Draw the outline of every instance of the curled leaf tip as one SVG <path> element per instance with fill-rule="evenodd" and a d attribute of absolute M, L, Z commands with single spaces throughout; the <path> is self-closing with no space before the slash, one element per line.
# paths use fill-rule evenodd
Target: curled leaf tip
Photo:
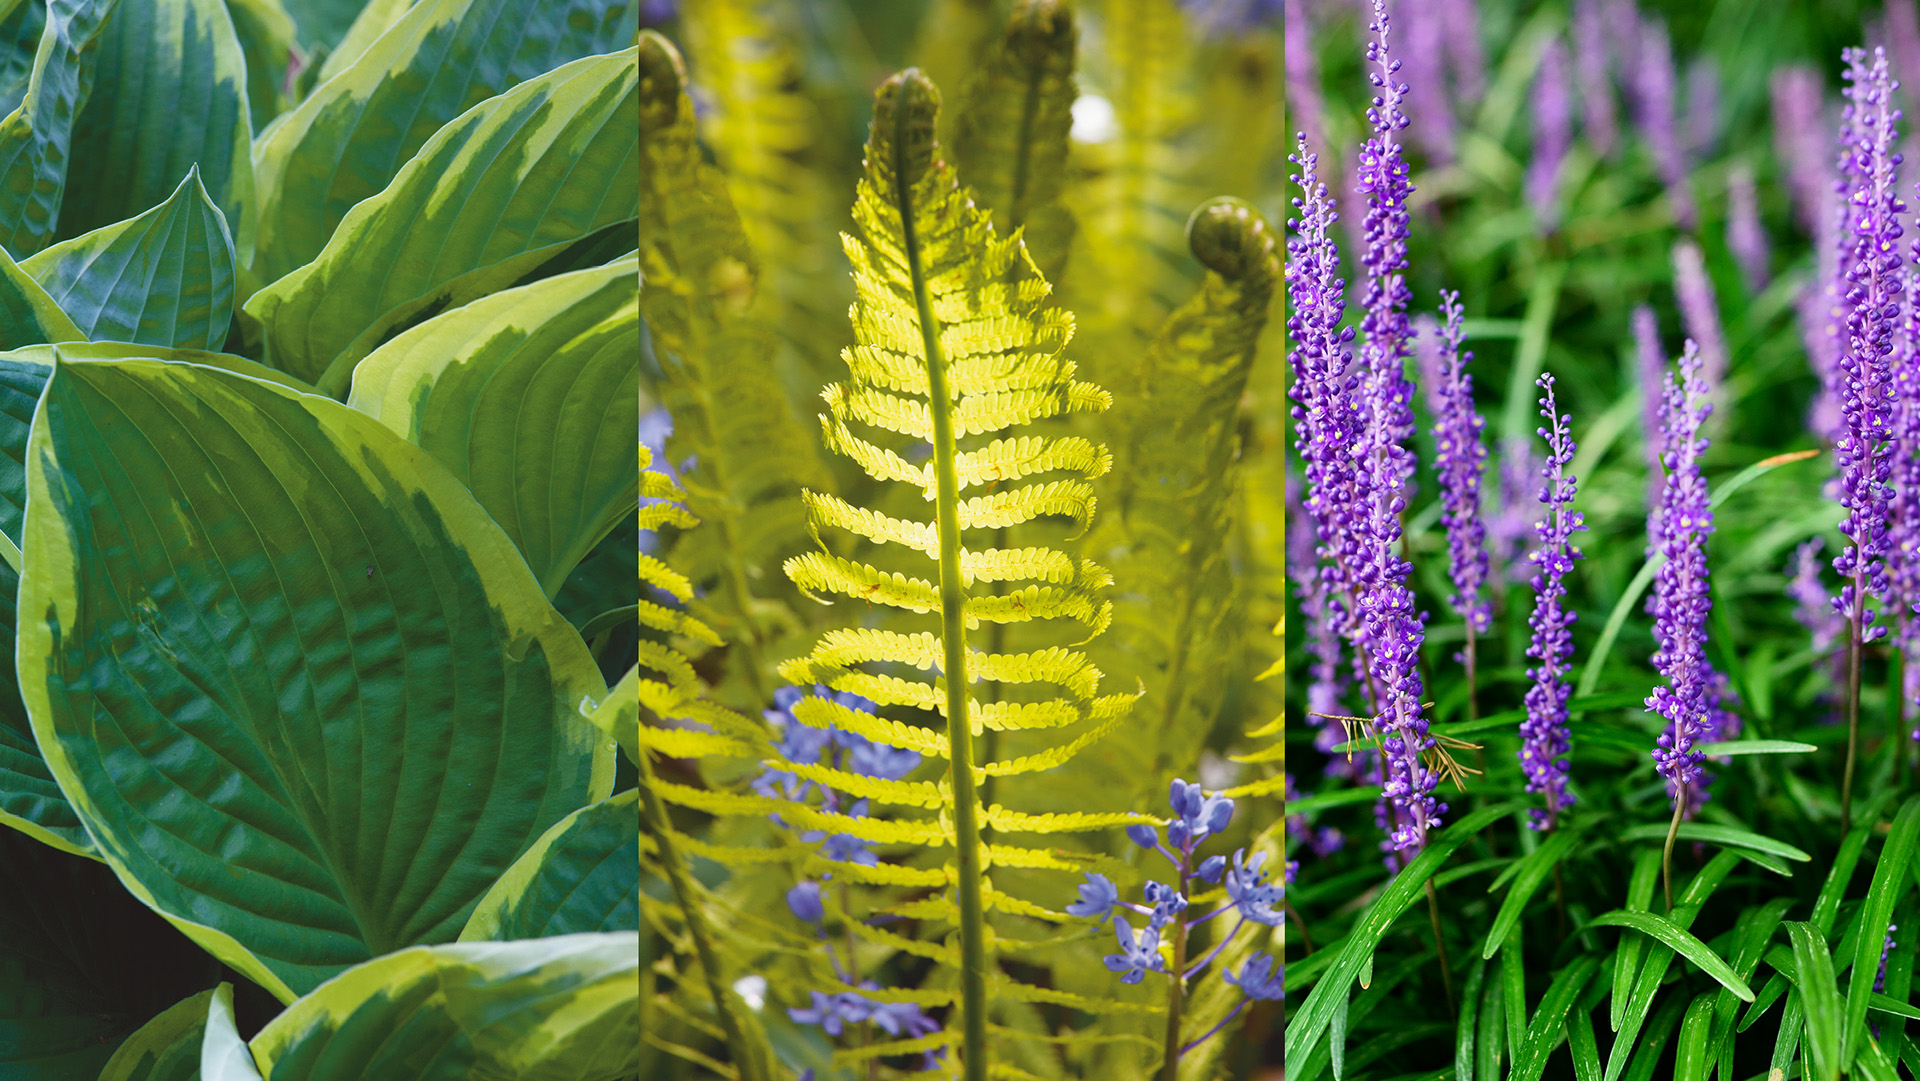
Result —
<path fill-rule="evenodd" d="M 1203 203 L 1191 214 L 1187 227 L 1189 244 L 1196 258 L 1209 269 L 1229 279 L 1239 279 L 1257 275 L 1272 276 L 1277 273 L 1278 242 L 1271 228 L 1260 214 L 1243 201 L 1221 196 Z"/>
<path fill-rule="evenodd" d="M 940 105 L 940 94 L 934 84 L 916 67 L 910 67 L 888 78 L 876 90 L 871 147 L 886 146 L 898 181 L 904 187 L 911 187 L 932 168 L 936 149 L 935 125 Z"/>
<path fill-rule="evenodd" d="M 637 45 L 639 78 L 639 95 L 643 116 L 643 128 L 661 127 L 672 123 L 678 109 L 679 101 L 687 82 L 687 74 L 683 59 L 672 43 L 657 31 L 645 30 L 640 33 Z M 646 119 L 658 117 L 658 123 L 648 124 Z"/>
<path fill-rule="evenodd" d="M 1024 62 L 1034 66 L 1043 66 L 1050 57 L 1070 55 L 1074 45 L 1076 31 L 1071 10 L 1057 0 L 1023 0 L 1009 17 L 1005 34 L 1006 47 Z"/>

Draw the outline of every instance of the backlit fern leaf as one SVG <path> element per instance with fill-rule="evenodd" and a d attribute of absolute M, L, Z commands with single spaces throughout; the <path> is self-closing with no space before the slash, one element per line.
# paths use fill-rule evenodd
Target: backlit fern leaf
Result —
<path fill-rule="evenodd" d="M 865 536 L 889 568 L 929 559 L 925 578 L 818 550 L 790 559 L 786 572 L 809 595 L 835 594 L 928 617 L 910 632 L 851 627 L 825 633 L 810 653 L 781 665 L 783 678 L 865 696 L 886 709 L 945 719 L 944 732 L 854 710 L 827 697 L 802 697 L 791 709 L 799 724 L 839 728 L 950 762 L 938 785 L 875 782 L 817 766 L 802 774 L 851 794 L 933 814 L 900 813 L 885 821 L 795 807 L 796 822 L 881 843 L 933 846 L 952 890 L 895 905 L 892 914 L 958 926 L 962 1021 L 975 1048 L 984 1038 L 986 987 L 996 969 L 988 956 L 985 910 L 1057 922 L 1062 914 L 995 886 L 992 847 L 978 842 L 983 821 L 1004 835 L 1107 830 L 1144 819 L 1137 815 L 1026 814 L 983 803 L 975 785 L 990 773 L 1053 768 L 1118 725 L 1133 695 L 1098 695 L 1100 672 L 1074 646 L 1051 643 L 1017 653 L 968 650 L 966 632 L 982 625 L 1040 622 L 1065 643 L 1095 635 L 1109 620 L 1106 571 L 1065 552 L 1034 546 L 1008 550 L 968 544 L 982 533 L 1044 519 L 1080 533 L 1093 518 L 1092 477 L 1107 471 L 1108 453 L 1082 437 L 999 434 L 1073 411 L 1107 409 L 1107 393 L 1075 378 L 1075 365 L 1060 354 L 1072 332 L 1071 316 L 1046 302 L 1050 288 L 1018 236 L 1002 239 L 938 156 L 934 136 L 938 94 L 917 70 L 889 79 L 879 91 L 853 218 L 856 232 L 843 238 L 857 292 L 847 379 L 826 388 L 825 441 L 878 479 L 911 486 L 901 505 L 931 505 L 929 522 L 869 510 L 817 492 L 806 496 L 813 527 Z M 1010 762 L 973 762 L 973 740 L 994 723 L 1053 735 L 1045 750 Z M 960 499 L 962 464 L 975 484 L 1031 476 L 1031 482 Z M 1002 700 L 983 701 L 970 693 L 974 682 L 1000 685 Z M 912 465 L 913 441 L 933 446 L 926 465 Z M 973 590 L 981 579 L 1016 587 L 994 595 Z M 1062 869 L 1072 861 L 1021 860 L 1017 866 Z M 925 883 L 928 869 L 914 866 L 910 877 Z M 887 860 L 908 864 L 922 853 Z"/>
<path fill-rule="evenodd" d="M 792 497 L 793 482 L 818 476 L 816 455 L 779 385 L 772 341 L 742 315 L 753 293 L 754 260 L 720 174 L 700 157 L 684 66 L 669 41 L 650 30 L 641 37 L 641 156 L 640 246 L 645 284 L 641 302 L 665 382 L 660 395 L 674 421 L 673 454 L 694 461 L 684 476 L 687 503 L 709 531 L 675 549 L 674 560 L 694 579 L 712 587 L 697 605 L 740 650 L 741 663 L 728 672 L 743 684 L 741 696 L 764 702 L 767 692 L 760 657 L 782 616 L 775 602 L 755 594 L 752 583 L 760 568 L 803 543 L 802 509 Z"/>
<path fill-rule="evenodd" d="M 1079 91 L 1073 73 L 1077 32 L 1069 9 L 1058 0 L 1021 0 L 1008 20 L 1004 36 L 964 88 L 955 128 L 953 155 L 979 204 L 991 212 L 997 231 L 1007 236 L 1020 229 L 1038 267 L 1050 281 L 1060 277 L 1076 225 L 1059 198 L 1067 164 L 1072 105 Z"/>
<path fill-rule="evenodd" d="M 1192 770 L 1194 762 L 1176 759 L 1202 739 L 1214 722 L 1243 647 L 1240 591 L 1228 548 L 1237 477 L 1239 407 L 1280 268 L 1276 236 L 1260 216 L 1242 203 L 1221 198 L 1196 210 L 1189 229 L 1192 251 L 1208 271 L 1197 295 L 1167 319 L 1141 367 L 1141 385 L 1116 423 L 1129 469 L 1108 484 L 1114 513 L 1104 520 L 1094 547 L 1117 566 L 1126 591 L 1115 598 L 1115 624 L 1099 655 L 1136 664 L 1147 687 L 1154 726 L 1127 746 L 1117 770 L 1158 788 L 1169 774 Z"/>

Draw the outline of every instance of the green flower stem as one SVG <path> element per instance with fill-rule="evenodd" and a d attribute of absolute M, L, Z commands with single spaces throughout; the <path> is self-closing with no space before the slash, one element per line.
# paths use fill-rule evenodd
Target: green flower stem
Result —
<path fill-rule="evenodd" d="M 742 1027 L 733 1012 L 733 1000 L 720 974 L 719 962 L 673 838 L 672 826 L 664 805 L 657 795 L 650 753 L 642 749 L 638 757 L 641 775 L 639 787 L 652 827 L 652 832 L 677 902 L 680 906 L 728 1046 L 734 1050 L 740 1081 L 765 1081 L 760 1072 L 758 1059 L 744 1039 Z"/>
<path fill-rule="evenodd" d="M 902 101 L 894 113 L 893 151 L 896 207 L 901 215 L 906 263 L 909 269 L 926 359 L 933 440 L 932 464 L 936 475 L 942 633 L 956 850 L 961 966 L 962 1059 L 966 1081 L 986 1081 L 988 1071 L 985 1010 L 988 975 L 981 882 L 982 874 L 978 799 L 973 776 L 973 753 L 967 693 L 966 610 L 968 596 L 961 579 L 961 537 L 958 516 L 957 445 L 952 416 L 952 396 L 938 322 L 932 309 L 912 203 L 912 184 L 916 177 L 907 151 L 914 141 L 914 123 L 926 123 L 926 114 Z M 925 82 L 909 77 L 901 86 L 902 97 L 922 89 Z"/>
<path fill-rule="evenodd" d="M 1173 955 L 1169 973 L 1169 983 L 1166 1030 L 1162 1081 L 1178 1081 L 1178 1064 L 1183 1048 L 1179 1038 L 1184 1000 L 1186 959 L 1188 931 L 1184 920 L 1176 916 L 1172 922 L 1173 936 Z M 1189 878 L 1184 868 L 1179 878 L 1178 893 L 1183 896 L 1188 894 Z"/>

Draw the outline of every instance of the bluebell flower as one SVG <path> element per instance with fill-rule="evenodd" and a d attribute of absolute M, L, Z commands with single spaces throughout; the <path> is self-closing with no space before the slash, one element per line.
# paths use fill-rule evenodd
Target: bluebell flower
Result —
<path fill-rule="evenodd" d="M 1261 870 L 1267 858 L 1266 852 L 1257 853 L 1251 861 L 1244 861 L 1245 848 L 1235 851 L 1232 868 L 1226 872 L 1225 879 L 1228 896 L 1243 918 L 1270 926 L 1278 926 L 1282 918 L 1281 912 L 1276 907 L 1284 895 L 1281 887 L 1267 882 L 1265 873 Z"/>
<path fill-rule="evenodd" d="M 1087 882 L 1077 887 L 1081 900 L 1068 905 L 1064 911 L 1074 916 L 1104 921 L 1110 916 L 1114 907 L 1119 902 L 1119 891 L 1113 882 L 1103 875 L 1089 872 L 1086 876 Z"/>
<path fill-rule="evenodd" d="M 828 835 L 823 830 L 809 830 L 801 833 L 801 840 L 807 842 L 826 841 L 820 852 L 823 858 L 837 862 L 847 862 L 868 866 L 878 865 L 877 856 L 863 839 L 844 833 Z M 846 812 L 850 817 L 860 818 L 867 816 L 869 801 L 862 799 L 849 806 Z"/>
<path fill-rule="evenodd" d="M 1126 827 L 1126 833 L 1133 842 L 1142 847 L 1151 849 L 1157 847 L 1159 843 L 1159 836 L 1157 831 L 1154 827 L 1144 824 L 1135 824 Z"/>
<path fill-rule="evenodd" d="M 1226 864 L 1226 857 L 1218 854 L 1204 859 L 1194 873 L 1196 877 L 1211 884 L 1217 884 L 1225 870 Z"/>
<path fill-rule="evenodd" d="M 836 740 L 848 751 L 847 768 L 852 772 L 866 776 L 892 780 L 902 780 L 920 764 L 922 757 L 918 752 L 872 741 L 855 733 L 837 731 Z"/>
<path fill-rule="evenodd" d="M 1163 925 L 1179 914 L 1185 911 L 1189 903 L 1188 899 L 1173 887 L 1157 881 L 1149 881 L 1144 888 L 1145 900 L 1153 907 L 1152 920 L 1155 925 Z"/>
<path fill-rule="evenodd" d="M 1283 966 L 1276 964 L 1271 954 L 1261 953 L 1248 959 L 1237 976 L 1229 969 L 1224 976 L 1227 981 L 1240 987 L 1249 998 L 1259 1000 L 1284 1000 L 1283 978 L 1284 972 Z"/>
<path fill-rule="evenodd" d="M 919 1038 L 940 1030 L 940 1022 L 926 1016 L 917 1004 L 905 1002 L 889 1003 L 872 1003 L 871 1019 L 891 1036 L 906 1038 Z"/>
<path fill-rule="evenodd" d="M 796 917 L 807 923 L 818 923 L 823 919 L 824 915 L 820 884 L 810 880 L 801 882 L 786 893 L 786 901 L 789 908 Z"/>
<path fill-rule="evenodd" d="M 1168 841 L 1174 847 L 1188 853 L 1208 836 L 1225 829 L 1233 816 L 1234 800 L 1221 795 L 1205 796 L 1199 784 L 1191 784 L 1176 778 L 1170 785 L 1170 801 L 1178 818 L 1168 828 Z"/>
<path fill-rule="evenodd" d="M 1137 937 L 1127 919 L 1115 916 L 1114 921 L 1115 934 L 1122 953 L 1106 956 L 1102 959 L 1111 972 L 1122 973 L 1121 983 L 1138 984 L 1146 971 L 1165 972 L 1164 963 L 1159 954 L 1160 924 L 1152 921 Z"/>
<path fill-rule="evenodd" d="M 864 997 L 850 991 L 831 995 L 817 991 L 811 991 L 812 1005 L 807 1008 L 788 1008 L 789 1017 L 798 1024 L 820 1025 L 829 1036 L 840 1036 L 848 1024 L 858 1024 L 872 1018 L 874 1004 Z"/>

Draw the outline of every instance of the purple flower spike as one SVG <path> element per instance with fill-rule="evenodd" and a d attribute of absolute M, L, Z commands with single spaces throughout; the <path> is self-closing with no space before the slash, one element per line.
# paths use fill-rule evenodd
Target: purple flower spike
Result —
<path fill-rule="evenodd" d="M 1423 684 L 1416 668 L 1425 627 L 1406 582 L 1411 567 L 1398 554 L 1407 485 L 1415 462 L 1405 443 L 1411 432 L 1411 388 L 1403 376 L 1408 343 L 1407 287 L 1407 168 L 1393 136 L 1407 123 L 1399 108 L 1407 88 L 1394 80 L 1399 64 L 1388 56 L 1389 29 L 1384 0 L 1374 0 L 1373 40 L 1366 57 L 1378 70 L 1369 76 L 1379 94 L 1367 114 L 1375 132 L 1362 149 L 1361 180 L 1367 196 L 1365 274 L 1361 392 L 1364 426 L 1353 450 L 1363 471 L 1356 489 L 1364 494 L 1356 529 L 1355 604 L 1372 684 L 1379 689 L 1373 716 L 1387 761 L 1382 793 L 1391 805 L 1391 844 L 1394 851 L 1420 850 L 1446 808 L 1431 796 L 1437 779 L 1420 758 L 1434 744 L 1419 705 Z"/>
<path fill-rule="evenodd" d="M 1814 231 L 1822 214 L 1822 199 L 1833 188 L 1830 168 L 1832 149 L 1825 113 L 1824 90 L 1820 74 L 1809 66 L 1797 65 L 1777 69 L 1770 80 L 1771 103 L 1775 154 L 1785 164 L 1787 184 L 1799 220 L 1804 228 Z"/>
<path fill-rule="evenodd" d="M 1887 609 L 1894 615 L 1896 643 L 1905 658 L 1904 694 L 1912 702 L 1920 685 L 1920 671 L 1914 670 L 1920 658 L 1920 556 L 1920 353 L 1913 335 L 1920 330 L 1920 236 L 1909 249 L 1913 258 L 1904 269 L 1905 321 L 1892 364 L 1892 423 L 1890 524 L 1887 557 L 1888 583 Z"/>
<path fill-rule="evenodd" d="M 1526 557 L 1535 523 L 1534 479 L 1546 464 L 1529 442 L 1503 441 L 1498 468 L 1498 487 L 1497 512 L 1488 523 L 1487 533 L 1491 560 L 1501 579 L 1511 583 L 1525 583 L 1531 576 Z"/>
<path fill-rule="evenodd" d="M 1491 629 L 1491 608 L 1481 595 L 1490 564 L 1485 545 L 1485 527 L 1480 515 L 1481 485 L 1486 455 L 1481 439 L 1483 421 L 1474 408 L 1472 378 L 1465 370 L 1473 354 L 1461 351 L 1462 315 L 1457 292 L 1441 292 L 1444 325 L 1438 326 L 1435 342 L 1436 370 L 1429 392 L 1436 444 L 1434 467 L 1440 482 L 1443 522 L 1448 536 L 1451 578 L 1455 591 L 1449 602 L 1476 634 L 1484 634 Z"/>
<path fill-rule="evenodd" d="M 1572 140 L 1571 105 L 1569 100 L 1567 47 L 1558 36 L 1548 44 L 1536 74 L 1531 102 L 1534 119 L 1532 155 L 1525 179 L 1525 195 L 1542 232 L 1552 232 L 1559 224 L 1560 211 L 1557 193 L 1559 174 Z"/>
<path fill-rule="evenodd" d="M 1412 113 L 1417 123 L 1411 126 L 1412 136 L 1429 160 L 1437 165 L 1453 161 L 1455 139 L 1454 116 L 1450 101 L 1445 64 L 1444 13 L 1434 3 L 1402 4 L 1394 5 L 1400 17 L 1406 43 L 1405 79 L 1417 104 Z"/>
<path fill-rule="evenodd" d="M 1702 363 L 1696 343 L 1688 340 L 1681 358 L 1678 380 L 1670 373 L 1666 381 L 1662 427 L 1667 472 L 1659 511 L 1660 535 L 1650 539 L 1648 558 L 1663 554 L 1665 560 L 1656 573 L 1652 608 L 1658 647 L 1651 661 L 1664 681 L 1646 700 L 1647 709 L 1667 720 L 1667 729 L 1659 738 L 1653 755 L 1658 771 L 1668 780 L 1670 796 L 1686 800 L 1688 809 L 1698 806 L 1702 755 L 1692 748 L 1708 738 L 1714 678 L 1706 656 L 1707 625 L 1711 607 L 1705 542 L 1713 528 L 1708 492 L 1699 463 L 1707 444 L 1699 431 L 1711 408 L 1707 401 L 1709 391 L 1701 376 Z"/>
<path fill-rule="evenodd" d="M 1726 243 L 1741 269 L 1750 293 L 1757 294 L 1764 290 L 1770 279 L 1767 236 L 1761 223 L 1755 179 L 1751 166 L 1743 163 L 1730 172 L 1728 180 L 1728 220 L 1726 228 Z"/>
<path fill-rule="evenodd" d="M 1657 318 L 1651 307 L 1641 304 L 1632 313 L 1632 332 L 1636 347 L 1637 370 L 1643 409 L 1642 428 L 1646 467 L 1650 535 L 1656 529 L 1651 520 L 1657 514 L 1663 471 L 1661 463 L 1664 451 L 1660 435 L 1664 396 L 1663 389 L 1667 364 L 1665 351 L 1660 339 Z"/>
<path fill-rule="evenodd" d="M 1704 263 L 1704 257 L 1699 245 L 1690 239 L 1681 239 L 1672 248 L 1672 262 L 1675 274 L 1675 291 L 1686 335 L 1699 345 L 1703 363 L 1703 377 L 1708 386 L 1717 389 L 1724 383 L 1728 369 L 1728 349 L 1722 329 L 1713 287 Z"/>
<path fill-rule="evenodd" d="M 1635 97 L 1638 108 L 1637 119 L 1665 186 L 1674 218 L 1683 230 L 1693 230 L 1696 220 L 1696 212 L 1686 173 L 1686 164 L 1677 132 L 1674 112 L 1675 78 L 1669 35 L 1664 22 L 1650 18 L 1642 22 L 1637 60 Z"/>
<path fill-rule="evenodd" d="M 1445 51 L 1450 79 L 1454 89 L 1454 102 L 1463 114 L 1477 107 L 1485 94 L 1485 75 L 1489 69 L 1480 39 L 1477 0 L 1438 0 L 1434 5 L 1440 13 L 1439 20 L 1445 32 Z"/>
<path fill-rule="evenodd" d="M 1340 636 L 1334 622 L 1336 603 L 1329 595 L 1330 583 L 1321 573 L 1319 558 L 1319 535 L 1311 516 L 1307 513 L 1298 478 L 1289 470 L 1285 478 L 1287 506 L 1287 572 L 1295 587 L 1305 621 L 1304 638 L 1309 657 L 1307 707 L 1311 723 L 1318 727 L 1314 746 L 1328 756 L 1327 772 L 1344 776 L 1352 774 L 1348 757 L 1331 753 L 1345 739 L 1341 722 L 1327 718 L 1343 713 L 1340 702 L 1345 687 Z"/>
<path fill-rule="evenodd" d="M 1687 79 L 1684 156 L 1691 166 L 1709 157 L 1719 133 L 1720 87 L 1719 71 L 1711 57 L 1703 54 L 1695 58 L 1689 66 Z"/>
<path fill-rule="evenodd" d="M 1847 348 L 1839 360 L 1845 387 L 1844 411 L 1846 432 L 1834 447 L 1841 480 L 1841 505 L 1848 511 L 1839 528 L 1849 541 L 1833 564 L 1844 583 L 1834 603 L 1864 642 L 1878 638 L 1886 628 L 1871 626 L 1875 613 L 1868 600 L 1887 596 L 1886 562 L 1889 509 L 1888 481 L 1892 470 L 1892 358 L 1895 328 L 1901 312 L 1900 216 L 1907 209 L 1894 184 L 1901 157 L 1895 150 L 1899 113 L 1884 51 L 1876 49 L 1870 61 L 1863 49 L 1846 52 L 1848 83 L 1842 133 L 1842 169 L 1847 196 L 1850 250 L 1846 260 Z"/>
<path fill-rule="evenodd" d="M 1890 924 L 1883 941 L 1883 946 L 1873 987 L 1874 993 L 1884 993 L 1885 989 L 1886 970 L 1889 953 L 1896 943 L 1893 932 L 1897 930 L 1897 925 Z"/>
<path fill-rule="evenodd" d="M 1572 35 L 1574 43 L 1574 59 L 1582 103 L 1582 121 L 1587 139 L 1596 153 L 1609 158 L 1613 154 L 1618 136 L 1614 92 L 1609 65 L 1605 26 L 1599 0 L 1575 0 L 1572 13 Z"/>
<path fill-rule="evenodd" d="M 1577 479 L 1564 471 L 1578 449 L 1553 398 L 1554 376 L 1544 373 L 1536 383 L 1543 389 L 1540 414 L 1548 423 L 1538 431 L 1550 447 L 1540 497 L 1547 514 L 1537 527 L 1540 545 L 1529 557 L 1536 570 L 1531 582 L 1537 597 L 1529 625 L 1534 633 L 1526 655 L 1539 663 L 1527 672 L 1532 683 L 1525 696 L 1527 715 L 1521 726 L 1523 745 L 1519 757 L 1527 777 L 1526 790 L 1545 795 L 1545 809 L 1531 810 L 1533 829 L 1553 830 L 1561 811 L 1574 802 L 1567 789 L 1570 742 L 1568 702 L 1572 689 L 1564 680 L 1573 650 L 1571 627 L 1578 615 L 1562 607 L 1567 591 L 1563 580 L 1582 553 L 1572 542 L 1573 533 L 1585 530 L 1582 513 L 1568 509 L 1577 492 Z"/>

